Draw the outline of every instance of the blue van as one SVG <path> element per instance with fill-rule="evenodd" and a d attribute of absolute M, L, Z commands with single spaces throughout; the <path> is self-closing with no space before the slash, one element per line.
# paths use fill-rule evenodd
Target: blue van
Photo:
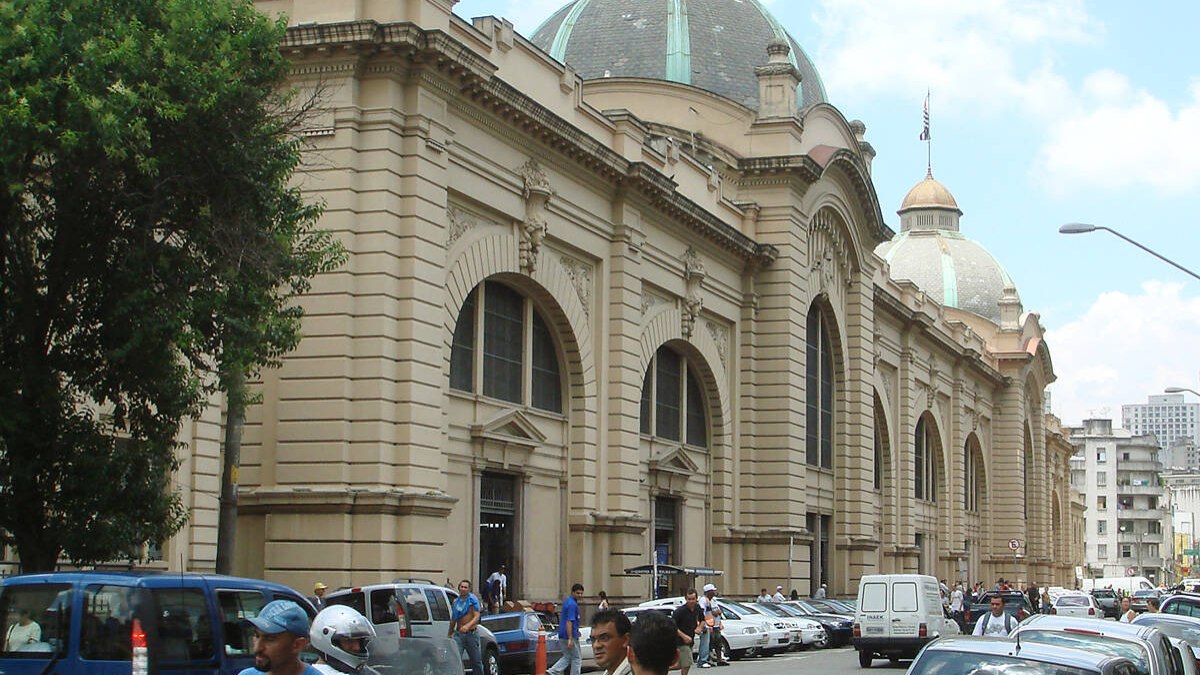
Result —
<path fill-rule="evenodd" d="M 305 597 L 286 586 L 264 581 L 225 576 L 134 571 L 118 572 L 61 572 L 15 576 L 0 581 L 0 618 L 4 618 L 4 638 L 0 648 L 0 672 L 4 675 L 234 675 L 253 664 L 252 629 L 242 620 L 256 616 L 262 606 L 275 599 L 293 600 L 313 616 L 316 612 Z"/>

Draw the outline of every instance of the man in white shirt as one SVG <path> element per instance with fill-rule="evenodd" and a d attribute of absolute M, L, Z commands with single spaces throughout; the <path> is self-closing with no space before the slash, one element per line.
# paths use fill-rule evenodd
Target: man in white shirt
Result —
<path fill-rule="evenodd" d="M 19 620 L 9 627 L 5 636 L 4 651 L 14 652 L 25 646 L 36 643 L 41 642 L 41 629 L 39 624 L 31 619 L 31 613 L 29 609 L 23 608 L 19 611 Z"/>
<path fill-rule="evenodd" d="M 498 570 L 490 575 L 487 580 L 487 593 L 494 605 L 493 611 L 498 612 L 504 612 L 503 608 L 504 600 L 507 596 L 507 584 L 506 567 L 503 563 L 499 565 Z"/>
<path fill-rule="evenodd" d="M 1137 616 L 1136 612 L 1131 609 L 1131 597 L 1127 595 L 1121 598 L 1120 603 L 1120 609 L 1119 622 L 1129 623 Z"/>
<path fill-rule="evenodd" d="M 820 588 L 816 592 L 813 597 L 816 599 L 825 599 L 827 592 L 827 584 L 821 584 Z"/>
<path fill-rule="evenodd" d="M 775 594 L 770 598 L 775 602 L 785 602 L 786 598 L 783 593 L 783 585 L 777 586 Z"/>
<path fill-rule="evenodd" d="M 963 612 L 963 606 L 964 594 L 961 584 L 957 584 L 951 594 L 950 599 L 949 610 L 952 616 L 957 620 L 961 619 Z"/>
<path fill-rule="evenodd" d="M 974 636 L 990 636 L 1007 637 L 1016 626 L 1017 622 L 1012 616 L 1004 611 L 1004 601 L 1002 597 L 995 596 L 990 599 L 990 612 L 982 615 L 977 622 L 973 632 Z"/>
<path fill-rule="evenodd" d="M 767 592 L 766 588 L 760 589 L 760 594 L 756 600 L 758 602 L 771 602 L 772 598 Z"/>

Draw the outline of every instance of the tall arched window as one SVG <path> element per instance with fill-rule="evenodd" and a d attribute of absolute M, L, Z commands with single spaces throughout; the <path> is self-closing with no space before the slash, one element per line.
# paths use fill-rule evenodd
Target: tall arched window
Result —
<path fill-rule="evenodd" d="M 937 475 L 938 471 L 937 450 L 937 439 L 927 413 L 919 418 L 914 435 L 914 498 L 933 502 L 937 502 Z"/>
<path fill-rule="evenodd" d="M 885 450 L 887 442 L 887 426 L 883 408 L 878 392 L 874 396 L 874 458 L 873 467 L 874 489 L 878 490 L 882 489 L 884 468 L 887 454 Z"/>
<path fill-rule="evenodd" d="M 647 370 L 642 386 L 640 427 L 641 433 L 672 441 L 681 441 L 687 444 L 702 447 L 708 447 L 708 425 L 705 398 L 701 382 L 694 367 L 685 356 L 665 345 L 658 349 Z"/>
<path fill-rule="evenodd" d="M 980 453 L 977 438 L 972 434 L 964 444 L 964 507 L 967 512 L 978 512 L 980 497 L 980 480 L 979 476 L 980 466 Z"/>
<path fill-rule="evenodd" d="M 470 392 L 482 392 L 485 396 L 553 412 L 562 412 L 562 385 L 559 355 L 551 332 L 544 319 L 529 299 L 503 283 L 487 280 L 475 288 L 464 302 L 453 335 L 450 369 L 450 385 L 452 389 Z"/>
<path fill-rule="evenodd" d="M 806 405 L 806 463 L 828 469 L 832 468 L 833 408 L 834 395 L 833 384 L 833 360 L 829 330 L 824 316 L 815 304 L 810 308 L 807 318 Z"/>

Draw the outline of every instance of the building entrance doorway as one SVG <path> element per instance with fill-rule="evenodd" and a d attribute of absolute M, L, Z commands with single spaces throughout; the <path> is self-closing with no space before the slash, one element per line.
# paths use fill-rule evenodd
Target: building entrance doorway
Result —
<path fill-rule="evenodd" d="M 479 572 L 477 588 L 481 599 L 486 600 L 489 596 L 489 590 L 485 586 L 487 578 L 503 564 L 507 567 L 506 573 L 508 591 L 504 600 L 517 596 L 519 584 L 520 562 L 517 558 L 516 543 L 517 506 L 515 477 L 501 474 L 485 473 L 481 475 L 479 542 Z"/>
<path fill-rule="evenodd" d="M 653 552 L 658 565 L 670 565 L 677 564 L 677 514 L 679 506 L 678 500 L 668 497 L 657 497 L 654 501 L 654 519 Z M 674 576 L 660 575 L 655 583 L 654 598 L 661 598 L 682 594 L 683 586 L 686 580 Z"/>

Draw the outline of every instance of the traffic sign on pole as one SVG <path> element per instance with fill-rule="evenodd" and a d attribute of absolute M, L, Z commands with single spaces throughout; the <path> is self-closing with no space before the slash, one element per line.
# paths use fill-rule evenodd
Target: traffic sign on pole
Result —
<path fill-rule="evenodd" d="M 1021 544 L 1020 540 L 1016 539 L 1010 539 L 1008 543 L 1010 549 L 1014 551 L 1018 550 Z"/>

